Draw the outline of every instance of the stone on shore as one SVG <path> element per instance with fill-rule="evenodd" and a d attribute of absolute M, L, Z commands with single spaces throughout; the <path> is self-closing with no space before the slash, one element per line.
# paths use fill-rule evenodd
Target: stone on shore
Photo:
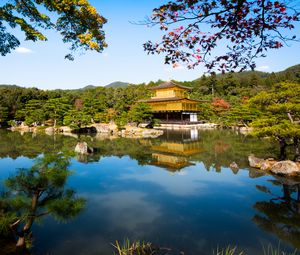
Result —
<path fill-rule="evenodd" d="M 261 168 L 261 166 L 264 161 L 264 159 L 258 158 L 253 155 L 250 155 L 248 158 L 250 166 L 256 168 Z"/>
<path fill-rule="evenodd" d="M 163 132 L 162 130 L 154 129 L 150 129 L 135 127 L 129 125 L 125 127 L 125 129 L 120 131 L 119 134 L 121 137 L 140 138 L 155 138 L 160 136 L 164 133 Z"/>
<path fill-rule="evenodd" d="M 117 125 L 113 122 L 108 123 L 110 124 L 93 124 L 92 126 L 96 128 L 97 133 L 101 133 L 110 134 L 117 133 L 118 129 Z"/>
<path fill-rule="evenodd" d="M 55 132 L 55 128 L 53 127 L 49 127 L 45 129 L 45 133 L 49 135 L 53 135 Z"/>
<path fill-rule="evenodd" d="M 280 161 L 274 164 L 271 169 L 271 172 L 275 174 L 288 175 L 296 175 L 300 173 L 300 170 L 298 166 L 295 162 L 288 160 L 284 161 Z"/>
<path fill-rule="evenodd" d="M 265 159 L 263 163 L 262 163 L 260 168 L 261 170 L 270 171 L 274 165 L 275 163 L 276 165 L 277 161 L 273 159 L 266 159 L 266 161 Z"/>
<path fill-rule="evenodd" d="M 75 152 L 79 154 L 89 154 L 93 153 L 93 149 L 89 147 L 88 146 L 86 142 L 78 142 L 75 148 Z"/>
<path fill-rule="evenodd" d="M 62 126 L 58 128 L 58 132 L 63 133 L 71 133 L 72 131 L 72 129 L 70 127 L 66 126 Z"/>
<path fill-rule="evenodd" d="M 230 165 L 230 168 L 235 170 L 238 169 L 239 169 L 239 167 L 237 163 L 236 162 L 232 162 Z"/>
<path fill-rule="evenodd" d="M 70 135 L 74 133 L 97 133 L 97 135 L 101 135 L 110 136 L 114 138 L 119 137 L 142 138 L 156 138 L 162 135 L 164 131 L 157 129 L 142 128 L 130 125 L 125 126 L 125 129 L 119 130 L 117 125 L 113 121 L 109 123 L 97 123 L 89 126 L 83 127 L 78 130 L 74 130 L 67 126 L 63 126 L 55 128 L 56 127 L 48 127 L 44 129 L 39 129 L 44 131 L 47 135 L 52 135 L 56 133 L 62 133 L 66 135 Z M 23 122 L 20 126 L 12 127 L 9 129 L 13 131 L 28 132 L 36 132 L 38 131 L 37 127 L 33 127 L 25 126 Z"/>
<path fill-rule="evenodd" d="M 281 175 L 285 175 L 289 176 L 300 175 L 300 165 L 298 162 L 294 162 L 289 160 L 281 161 L 277 161 L 271 158 L 272 159 L 264 159 L 258 158 L 251 154 L 248 158 L 249 161 L 249 165 L 254 168 L 260 169 L 264 171 L 269 171 L 274 174 Z"/>

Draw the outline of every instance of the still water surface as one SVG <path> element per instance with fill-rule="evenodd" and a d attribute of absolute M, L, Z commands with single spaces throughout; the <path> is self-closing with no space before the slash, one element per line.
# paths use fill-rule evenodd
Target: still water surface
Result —
<path fill-rule="evenodd" d="M 268 141 L 255 139 L 230 131 L 229 130 L 166 132 L 162 137 L 155 139 L 110 139 L 100 136 L 92 137 L 88 136 L 72 137 L 59 135 L 53 136 L 12 133 L 0 130 L 0 170 L 1 190 L 3 190 L 3 181 L 16 173 L 16 169 L 31 166 L 35 158 L 44 154 L 66 150 L 73 151 L 78 141 L 85 141 L 97 151 L 91 156 L 77 156 L 73 158 L 70 168 L 73 173 L 68 179 L 67 186 L 73 188 L 78 196 L 85 198 L 87 202 L 82 212 L 73 221 L 59 222 L 47 215 L 42 222 L 33 226 L 33 246 L 31 250 L 33 254 L 113 254 L 112 244 L 117 240 L 145 240 L 164 247 L 168 247 L 177 252 L 183 251 L 187 254 L 210 254 L 218 247 L 237 246 L 251 254 L 261 254 L 262 245 L 280 245 L 285 249 L 300 249 L 300 208 L 299 183 L 264 175 L 248 167 L 247 156 L 252 153 L 258 156 L 275 157 L 277 152 L 275 145 Z M 234 162 L 238 165 L 238 169 L 231 169 L 230 165 Z"/>

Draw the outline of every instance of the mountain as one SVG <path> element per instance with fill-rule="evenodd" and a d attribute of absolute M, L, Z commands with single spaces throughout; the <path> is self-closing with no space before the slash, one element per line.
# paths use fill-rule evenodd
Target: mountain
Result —
<path fill-rule="evenodd" d="M 293 66 L 292 66 L 283 71 L 276 73 L 279 76 L 291 81 L 298 82 L 300 82 L 300 64 L 297 65 Z"/>
<path fill-rule="evenodd" d="M 0 88 L 6 88 L 10 89 L 15 88 L 22 88 L 20 86 L 16 85 L 2 84 L 0 84 Z"/>
<path fill-rule="evenodd" d="M 112 83 L 111 83 L 105 86 L 107 88 L 123 88 L 127 87 L 130 83 L 117 81 Z"/>
<path fill-rule="evenodd" d="M 269 73 L 270 72 L 255 71 L 251 71 L 235 72 L 231 73 L 229 72 L 224 74 L 218 73 L 215 77 L 220 80 L 230 76 L 237 80 L 241 82 L 250 78 L 256 77 L 262 79 L 266 79 L 268 78 L 273 79 L 277 82 L 287 80 L 291 81 L 298 82 L 300 81 L 300 64 L 294 66 L 292 66 L 282 71 Z M 201 77 L 193 81 L 198 81 L 202 79 L 202 77 Z"/>
<path fill-rule="evenodd" d="M 97 86 L 92 85 L 88 85 L 84 87 L 79 90 L 82 90 L 95 89 Z"/>

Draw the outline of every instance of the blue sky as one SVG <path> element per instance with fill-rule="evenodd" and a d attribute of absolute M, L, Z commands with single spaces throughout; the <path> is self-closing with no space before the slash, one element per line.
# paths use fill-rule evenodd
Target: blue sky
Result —
<path fill-rule="evenodd" d="M 89 52 L 83 55 L 78 55 L 73 62 L 63 59 L 68 52 L 68 46 L 62 43 L 59 33 L 47 31 L 48 41 L 35 43 L 21 40 L 21 48 L 6 57 L 0 57 L 0 84 L 15 84 L 27 87 L 36 87 L 44 89 L 53 89 L 57 88 L 66 89 L 79 88 L 91 84 L 101 86 L 106 85 L 114 81 L 122 81 L 136 83 L 155 81 L 159 79 L 167 80 L 172 79 L 183 81 L 196 79 L 204 73 L 204 69 L 200 66 L 191 71 L 181 67 L 175 69 L 168 65 L 164 65 L 163 56 L 148 56 L 143 50 L 142 44 L 150 39 L 155 41 L 159 39 L 160 32 L 158 27 L 150 28 L 129 23 L 143 20 L 146 15 L 150 15 L 152 9 L 168 1 L 158 0 L 139 1 L 135 0 L 90 0 L 91 4 L 95 6 L 100 13 L 109 20 L 104 27 L 109 47 L 101 54 Z M 300 43 L 294 43 L 289 47 L 268 52 L 268 57 L 257 60 L 257 66 L 259 70 L 270 72 L 282 70 L 292 65 L 300 64 Z"/>

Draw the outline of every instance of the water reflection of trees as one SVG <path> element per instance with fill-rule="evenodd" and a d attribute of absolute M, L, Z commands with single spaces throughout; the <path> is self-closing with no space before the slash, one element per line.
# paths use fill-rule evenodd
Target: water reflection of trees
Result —
<path fill-rule="evenodd" d="M 273 192 L 265 186 L 257 186 L 257 189 L 265 193 L 269 194 L 270 200 L 257 202 L 254 207 L 258 212 L 260 214 L 256 214 L 253 219 L 256 224 L 264 230 L 272 233 L 282 240 L 291 244 L 295 248 L 300 249 L 300 181 L 295 181 L 281 178 L 271 182 L 276 186 L 281 187 L 281 194 L 276 194 L 276 192 Z"/>
<path fill-rule="evenodd" d="M 0 158 L 8 157 L 14 159 L 23 156 L 29 158 L 35 158 L 39 155 L 62 151 L 63 150 L 65 151 L 75 147 L 76 143 L 76 139 L 69 137 L 60 135 L 52 136 L 47 135 L 38 133 L 36 134 L 30 133 L 26 133 L 22 134 L 18 132 L 11 132 L 4 130 L 0 130 Z"/>
<path fill-rule="evenodd" d="M 266 141 L 260 140 L 227 130 L 206 130 L 199 131 L 199 135 L 197 139 L 191 139 L 194 138 L 191 134 L 189 139 L 188 131 L 181 131 L 176 131 L 168 132 L 161 137 L 156 141 L 156 145 L 152 146 L 152 149 L 157 150 L 158 147 L 162 147 L 158 150 L 161 152 L 163 148 L 172 148 L 172 150 L 166 150 L 163 152 L 170 154 L 175 155 L 175 148 L 174 144 L 181 146 L 184 150 L 177 153 L 177 156 L 185 156 L 188 162 L 202 162 L 207 170 L 215 169 L 216 171 L 220 172 L 223 166 L 229 168 L 232 162 L 236 162 L 239 168 L 248 168 L 248 156 L 251 154 L 255 154 L 258 156 L 267 157 L 271 157 L 275 155 L 274 147 L 270 142 Z M 233 173 L 237 173 L 239 169 L 233 169 Z M 194 153 L 189 153 L 193 147 Z"/>
<path fill-rule="evenodd" d="M 272 157 L 275 155 L 274 146 L 268 141 L 259 140 L 242 134 L 231 131 L 225 130 L 213 130 L 209 131 L 201 132 L 200 136 L 202 143 L 202 153 L 197 154 L 192 160 L 204 162 L 203 163 L 208 171 L 213 168 L 220 172 L 222 167 L 230 167 L 231 162 L 236 162 L 239 168 L 249 168 L 248 159 L 248 155 L 253 154 L 263 157 Z"/>
<path fill-rule="evenodd" d="M 82 141 L 87 142 L 89 146 L 95 149 L 93 154 L 79 157 L 78 160 L 82 162 L 98 162 L 102 157 L 109 156 L 115 156 L 119 157 L 128 156 L 132 159 L 137 160 L 140 165 L 147 165 L 153 162 L 152 154 L 158 152 L 153 148 L 169 145 L 168 147 L 177 145 L 185 149 L 193 147 L 195 153 L 187 154 L 181 151 L 176 154 L 176 151 L 172 151 L 172 156 L 184 156 L 188 166 L 192 162 L 202 162 L 207 170 L 214 169 L 220 172 L 222 167 L 229 167 L 232 162 L 236 162 L 239 168 L 248 168 L 248 155 L 253 153 L 258 156 L 267 157 L 273 157 L 276 153 L 273 146 L 270 142 L 249 137 L 226 130 L 218 130 L 198 131 L 198 138 L 190 130 L 186 131 L 168 131 L 163 136 L 156 139 L 148 139 L 112 138 L 100 136 L 88 136 L 72 137 L 60 135 L 50 136 L 43 134 L 34 134 L 27 133 L 23 134 L 10 132 L 0 130 L 0 157 L 6 157 L 15 158 L 22 156 L 33 158 L 43 153 L 57 152 L 63 150 L 73 151 L 77 142 Z"/>
<path fill-rule="evenodd" d="M 0 231 L 1 229 L 0 243 L 6 244 L 6 248 L 3 246 L 2 254 L 11 254 L 13 249 L 21 254 L 29 254 L 28 248 L 30 245 L 32 238 L 31 228 L 35 221 L 39 221 L 48 214 L 59 220 L 68 220 L 76 217 L 83 208 L 85 204 L 85 200 L 76 196 L 76 192 L 72 189 L 66 189 L 66 182 L 70 174 L 69 166 L 70 158 L 64 154 L 59 153 L 49 154 L 37 159 L 34 165 L 28 169 L 19 169 L 15 175 L 5 180 L 5 191 L 1 194 L 0 201 Z"/>

